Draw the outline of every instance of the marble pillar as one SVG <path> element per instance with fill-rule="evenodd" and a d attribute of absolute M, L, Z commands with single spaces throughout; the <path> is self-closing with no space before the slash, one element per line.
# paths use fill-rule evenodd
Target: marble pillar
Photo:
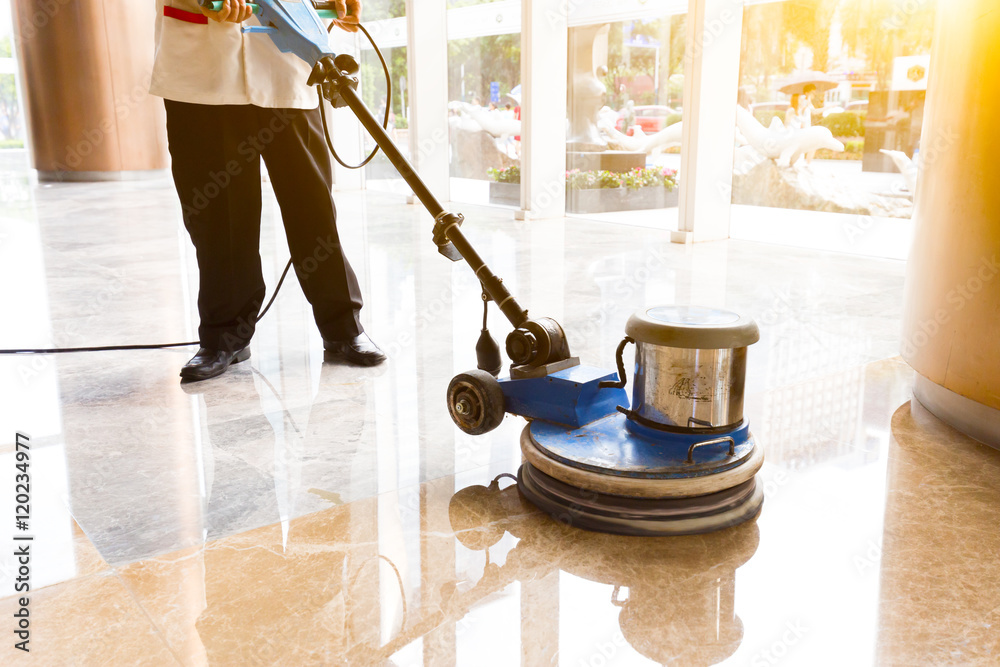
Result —
<path fill-rule="evenodd" d="M 1000 175 L 996 163 L 1000 150 L 1000 138 L 994 114 L 976 111 L 996 108 L 1000 103 L 1000 15 L 990 0 L 958 0 L 939 14 L 930 67 L 930 79 L 921 145 L 921 165 L 914 214 L 915 235 L 907 270 L 902 355 L 918 374 L 914 389 L 915 397 L 936 416 L 978 439 L 1000 447 L 1000 217 Z"/>
<path fill-rule="evenodd" d="M 154 51 L 155 3 L 119 0 L 13 0 L 13 11 L 16 41 L 22 77 L 33 167 L 38 170 L 40 180 L 117 180 L 139 176 L 168 167 L 163 101 L 148 94 Z"/>

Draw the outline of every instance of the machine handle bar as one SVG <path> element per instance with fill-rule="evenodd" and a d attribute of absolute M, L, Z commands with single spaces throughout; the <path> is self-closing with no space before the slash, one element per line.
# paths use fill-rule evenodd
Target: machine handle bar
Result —
<path fill-rule="evenodd" d="M 211 11 L 221 11 L 223 4 L 222 0 L 199 0 L 199 5 Z M 335 9 L 329 8 L 321 8 L 317 7 L 316 10 L 319 17 L 326 19 L 338 19 L 339 17 Z M 261 10 L 260 5 L 253 3 L 246 3 L 251 8 L 254 15 L 259 15 Z M 319 3 L 324 6 L 333 3 Z M 313 3 L 315 8 L 316 3 Z"/>
<path fill-rule="evenodd" d="M 381 124 L 371 113 L 355 90 L 349 85 L 350 79 L 331 60 L 326 71 L 327 80 L 344 102 L 352 111 L 431 216 L 441 225 L 442 233 L 471 267 L 486 292 L 513 326 L 518 329 L 529 319 L 527 313 L 508 290 L 501 279 L 493 273 L 460 229 L 460 216 L 447 212 L 439 201 L 419 176 L 415 169 L 400 151 Z"/>

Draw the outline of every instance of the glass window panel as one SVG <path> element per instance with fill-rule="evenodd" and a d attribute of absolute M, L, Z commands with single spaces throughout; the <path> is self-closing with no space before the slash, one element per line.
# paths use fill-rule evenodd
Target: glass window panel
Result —
<path fill-rule="evenodd" d="M 9 0 L 0 0 L 0 149 L 24 149 L 24 119 L 18 93 L 16 77 L 16 58 Z"/>
<path fill-rule="evenodd" d="M 405 8 L 405 0 L 364 0 L 362 7 L 362 18 L 368 28 L 367 22 L 403 17 L 406 15 Z"/>
<path fill-rule="evenodd" d="M 747 5 L 744 11 L 732 201 L 733 236 L 828 247 L 832 238 L 840 250 L 867 252 L 866 244 L 877 236 L 883 240 L 890 229 L 895 242 L 870 252 L 905 256 L 913 198 L 934 21 L 934 4 L 883 0 L 800 0 Z M 876 227 L 880 234 L 868 235 Z"/>
<path fill-rule="evenodd" d="M 450 0 L 448 15 L 449 136 L 450 154 L 451 198 L 455 201 L 517 207 L 520 202 L 519 173 L 521 145 L 520 126 L 520 83 L 521 71 L 520 0 L 510 0 L 488 3 L 471 0 Z"/>
<path fill-rule="evenodd" d="M 627 0 L 612 8 L 585 1 L 570 9 L 568 88 L 567 212 L 591 218 L 676 229 L 681 140 L 686 22 L 686 3 L 666 2 L 655 6 Z"/>
<path fill-rule="evenodd" d="M 410 158 L 408 131 L 409 110 L 407 43 L 407 30 L 404 0 L 365 0 L 363 7 L 364 24 L 378 44 L 390 72 L 391 100 L 388 126 L 390 135 L 405 157 Z M 382 121 L 390 97 L 382 64 L 367 38 L 362 35 L 358 40 L 361 48 L 360 69 L 360 87 L 362 99 L 377 117 Z M 365 188 L 409 194 L 410 190 L 383 152 L 379 152 L 364 168 Z M 364 157 L 375 148 L 375 143 L 367 133 L 362 131 Z"/>

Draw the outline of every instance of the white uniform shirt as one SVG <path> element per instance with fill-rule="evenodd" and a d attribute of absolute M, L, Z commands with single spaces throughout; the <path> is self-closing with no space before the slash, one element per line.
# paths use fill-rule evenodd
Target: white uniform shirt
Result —
<path fill-rule="evenodd" d="M 207 25 L 193 23 L 164 15 L 164 5 L 202 16 L 196 0 L 156 0 L 156 46 L 150 93 L 173 101 L 213 105 L 255 105 L 261 107 L 311 109 L 317 107 L 318 97 L 315 88 L 306 84 L 312 68 L 296 55 L 281 53 L 266 34 L 241 33 L 241 24 L 208 21 Z M 244 25 L 259 25 L 255 16 Z"/>

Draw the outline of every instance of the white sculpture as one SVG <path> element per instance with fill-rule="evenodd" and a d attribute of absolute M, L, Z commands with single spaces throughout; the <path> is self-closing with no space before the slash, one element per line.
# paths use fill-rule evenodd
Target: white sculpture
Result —
<path fill-rule="evenodd" d="M 598 126 L 607 137 L 609 147 L 619 150 L 657 155 L 661 153 L 668 148 L 681 145 L 682 129 L 682 122 L 677 122 L 652 135 L 646 135 L 641 128 L 635 127 L 633 135 L 629 136 L 617 130 L 613 122 L 606 116 L 602 115 L 598 121 Z"/>
<path fill-rule="evenodd" d="M 568 39 L 568 70 L 567 107 L 570 130 L 567 138 L 568 150 L 575 152 L 590 152 L 606 150 L 606 143 L 595 125 L 606 94 L 606 88 L 601 78 L 607 72 L 608 37 L 611 24 L 592 24 L 569 29 Z"/>
<path fill-rule="evenodd" d="M 844 145 L 834 138 L 828 128 L 819 126 L 797 129 L 786 128 L 778 117 L 772 118 L 771 124 L 767 129 L 745 108 L 737 106 L 736 122 L 738 129 L 750 146 L 765 157 L 776 160 L 779 166 L 793 166 L 800 157 L 817 149 L 824 148 L 837 152 L 844 152 Z"/>
<path fill-rule="evenodd" d="M 599 110 L 596 123 L 598 127 L 603 129 L 603 127 L 608 126 L 614 128 L 617 122 L 618 116 L 618 112 L 606 105 Z"/>
<path fill-rule="evenodd" d="M 668 148 L 681 145 L 682 141 L 683 122 L 677 122 L 667 127 L 648 138 L 643 150 L 645 152 L 654 155 L 658 155 Z M 641 133 L 641 129 L 637 130 Z"/>
<path fill-rule="evenodd" d="M 467 115 L 461 114 L 449 116 L 449 125 L 454 130 L 472 133 L 474 133 L 482 131 L 482 127 L 474 119 Z"/>
<path fill-rule="evenodd" d="M 916 184 L 918 172 L 918 164 L 912 160 L 902 151 L 885 149 L 880 149 L 880 152 L 890 157 L 896 167 L 902 175 L 905 181 L 907 189 L 911 195 L 915 195 Z"/>
<path fill-rule="evenodd" d="M 505 141 L 510 137 L 521 135 L 521 120 L 506 118 L 498 111 L 488 111 L 474 105 L 458 101 L 454 101 L 448 104 L 450 109 L 461 111 L 463 115 L 468 116 L 490 135 Z"/>

